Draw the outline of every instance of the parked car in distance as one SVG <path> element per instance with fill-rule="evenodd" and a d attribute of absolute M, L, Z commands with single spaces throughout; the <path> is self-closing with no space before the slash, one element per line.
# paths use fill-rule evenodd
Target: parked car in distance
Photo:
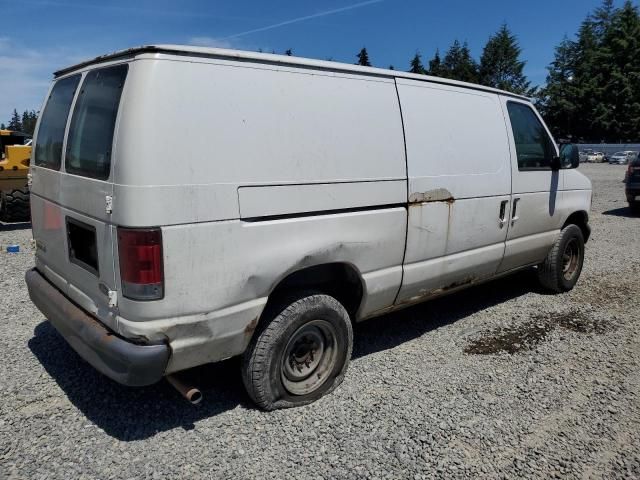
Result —
<path fill-rule="evenodd" d="M 593 152 L 588 153 L 587 156 L 587 162 L 591 162 L 600 163 L 604 162 L 605 154 L 602 152 L 591 151 Z"/>
<path fill-rule="evenodd" d="M 609 161 L 610 164 L 627 164 L 637 156 L 638 152 L 632 151 L 622 151 L 614 153 L 610 158 Z"/>
<path fill-rule="evenodd" d="M 636 157 L 629 162 L 625 177 L 625 195 L 630 208 L 636 213 L 640 213 L 640 155 L 636 155 Z"/>
<path fill-rule="evenodd" d="M 585 150 L 580 150 L 579 153 L 579 159 L 580 163 L 586 163 L 588 160 L 589 155 L 593 152 L 593 150 L 587 149 Z"/>
<path fill-rule="evenodd" d="M 141 47 L 110 54 L 56 72 L 36 129 L 32 165 L 32 220 L 36 266 L 25 275 L 31 299 L 80 356 L 111 379 L 126 385 L 149 385 L 165 377 L 188 398 L 194 388 L 184 388 L 175 373 L 195 366 L 241 355 L 241 375 L 249 396 L 262 408 L 271 409 L 308 404 L 340 385 L 351 357 L 353 340 L 352 324 L 533 266 L 543 287 L 558 294 L 573 289 L 582 270 L 592 192 L 590 180 L 578 171 L 578 147 L 564 143 L 559 149 L 529 98 L 491 88 L 402 72 L 286 56 L 199 47 L 162 45 Z"/>

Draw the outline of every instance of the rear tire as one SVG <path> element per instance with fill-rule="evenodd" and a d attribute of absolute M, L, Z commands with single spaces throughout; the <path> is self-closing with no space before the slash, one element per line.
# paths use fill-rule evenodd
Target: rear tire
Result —
<path fill-rule="evenodd" d="M 6 192 L 0 192 L 0 220 L 7 222 L 30 221 L 30 193 L 28 187 L 25 187 L 21 189 L 17 189 Z"/>
<path fill-rule="evenodd" d="M 635 214 L 640 214 L 640 202 L 630 202 L 629 205 L 630 210 Z"/>
<path fill-rule="evenodd" d="M 582 231 L 577 225 L 570 224 L 563 229 L 548 254 L 544 262 L 538 266 L 538 278 L 541 285 L 548 290 L 559 293 L 570 291 L 576 284 L 582 269 L 584 258 L 584 239 Z"/>
<path fill-rule="evenodd" d="M 300 406 L 311 403 L 326 394 L 331 392 L 342 382 L 350 360 L 353 341 L 353 333 L 350 318 L 344 307 L 334 298 L 328 295 L 312 293 L 297 297 L 294 301 L 272 310 L 271 314 L 262 320 L 263 324 L 252 340 L 242 359 L 242 376 L 245 387 L 252 400 L 260 407 L 267 410 Z"/>

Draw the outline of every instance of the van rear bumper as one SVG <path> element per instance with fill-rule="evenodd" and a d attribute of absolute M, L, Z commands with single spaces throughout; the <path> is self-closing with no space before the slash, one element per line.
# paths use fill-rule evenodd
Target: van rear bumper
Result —
<path fill-rule="evenodd" d="M 130 386 L 143 386 L 155 383 L 163 377 L 170 355 L 170 350 L 167 344 L 146 345 L 133 343 L 119 337 L 100 322 L 70 301 L 67 297 L 56 288 L 35 268 L 26 272 L 26 281 L 31 300 L 79 355 L 100 372 L 119 383 Z"/>

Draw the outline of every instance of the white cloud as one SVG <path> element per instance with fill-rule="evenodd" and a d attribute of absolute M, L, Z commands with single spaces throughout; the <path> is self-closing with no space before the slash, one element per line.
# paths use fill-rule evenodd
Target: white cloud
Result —
<path fill-rule="evenodd" d="M 92 58 L 97 55 L 91 53 L 55 47 L 46 47 L 38 50 L 27 47 L 7 37 L 0 37 L 0 123 L 7 123 L 14 108 L 21 113 L 25 110 L 40 110 L 47 91 L 53 77 L 53 72 L 61 68 L 77 63 L 82 59 Z"/>
<path fill-rule="evenodd" d="M 276 23 L 226 36 L 220 40 L 228 40 L 241 37 L 255 33 L 261 32 L 278 28 L 285 26 L 310 20 L 337 14 L 339 13 L 364 7 L 384 1 L 385 0 L 367 0 L 362 2 L 342 7 L 294 18 Z"/>
<path fill-rule="evenodd" d="M 338 8 L 323 11 L 282 21 L 268 25 L 244 31 L 218 38 L 206 36 L 196 36 L 189 39 L 188 43 L 192 45 L 223 48 L 239 48 L 237 44 L 238 39 L 256 33 L 270 30 L 310 20 L 337 14 L 351 10 L 357 9 L 383 2 L 385 0 L 368 0 Z M 270 51 L 270 48 L 263 48 L 264 51 Z"/>

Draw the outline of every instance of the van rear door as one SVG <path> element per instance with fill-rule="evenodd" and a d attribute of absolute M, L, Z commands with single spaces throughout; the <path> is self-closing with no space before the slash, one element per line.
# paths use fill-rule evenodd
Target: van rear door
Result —
<path fill-rule="evenodd" d="M 113 193 L 112 164 L 116 154 L 114 142 L 118 110 L 128 68 L 126 63 L 92 70 L 60 79 L 53 86 L 43 112 L 36 135 L 32 176 L 32 214 L 33 232 L 36 243 L 36 266 L 47 278 L 83 308 L 109 324 L 110 310 L 115 289 L 114 250 L 115 227 L 110 223 L 110 203 Z"/>

